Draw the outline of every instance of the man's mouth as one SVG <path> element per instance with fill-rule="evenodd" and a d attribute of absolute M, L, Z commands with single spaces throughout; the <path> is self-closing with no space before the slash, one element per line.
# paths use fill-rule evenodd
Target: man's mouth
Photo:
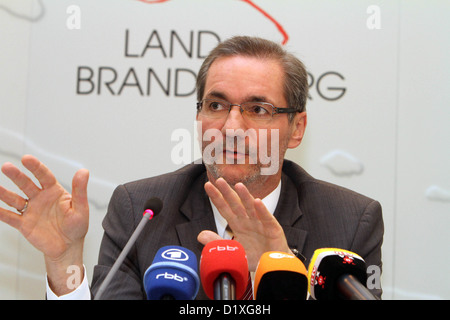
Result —
<path fill-rule="evenodd" d="M 245 156 L 248 154 L 239 152 L 236 150 L 230 150 L 224 149 L 223 152 L 225 156 L 225 158 L 230 159 L 237 160 L 241 159 L 245 159 Z"/>
<path fill-rule="evenodd" d="M 246 155 L 248 153 L 243 153 L 239 152 L 236 150 L 229 150 L 225 149 L 222 151 L 226 154 L 242 155 Z"/>

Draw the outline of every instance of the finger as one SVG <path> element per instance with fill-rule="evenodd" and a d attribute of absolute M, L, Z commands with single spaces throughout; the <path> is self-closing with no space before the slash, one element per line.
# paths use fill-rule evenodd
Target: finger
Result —
<path fill-rule="evenodd" d="M 237 183 L 235 186 L 235 190 L 238 195 L 240 198 L 241 202 L 244 207 L 246 211 L 248 216 L 251 218 L 257 218 L 256 210 L 254 204 L 255 200 L 246 187 L 243 183 Z"/>
<path fill-rule="evenodd" d="M 22 162 L 25 167 L 37 178 L 43 189 L 49 188 L 58 182 L 52 172 L 40 161 L 35 157 L 31 155 L 26 155 L 22 157 Z"/>
<path fill-rule="evenodd" d="M 222 195 L 224 200 L 226 201 L 232 211 L 237 215 L 243 217 L 247 217 L 247 214 L 239 196 L 223 178 L 220 178 L 216 180 L 216 182 L 217 188 Z"/>
<path fill-rule="evenodd" d="M 203 230 L 205 231 L 200 232 L 197 238 L 197 239 L 201 244 L 205 245 L 210 242 L 216 240 L 224 240 L 218 234 L 212 231 L 208 230 Z"/>
<path fill-rule="evenodd" d="M 208 181 L 205 185 L 204 187 L 206 192 L 217 209 L 222 216 L 228 221 L 230 221 L 235 215 L 225 200 L 220 192 L 212 183 Z"/>
<path fill-rule="evenodd" d="M 75 211 L 84 212 L 89 212 L 89 206 L 87 192 L 87 188 L 89 177 L 89 171 L 85 169 L 79 169 L 75 174 L 72 181 L 72 204 Z"/>
<path fill-rule="evenodd" d="M 22 197 L 13 192 L 8 190 L 1 186 L 0 187 L 0 200 L 7 204 L 9 206 L 15 208 L 19 210 L 25 207 L 26 203 L 26 200 Z"/>
<path fill-rule="evenodd" d="M 276 222 L 277 224 L 277 221 L 274 216 L 270 213 L 264 204 L 261 199 L 255 199 L 254 202 L 255 211 L 258 218 L 258 219 L 264 223 L 271 223 Z"/>
<path fill-rule="evenodd" d="M 1 169 L 4 174 L 21 190 L 30 198 L 37 194 L 40 190 L 32 180 L 19 169 L 11 163 L 5 163 Z"/>
<path fill-rule="evenodd" d="M 20 229 L 21 223 L 21 216 L 14 212 L 7 210 L 3 208 L 0 208 L 0 221 L 2 221 L 13 227 L 13 228 Z"/>
<path fill-rule="evenodd" d="M 272 243 L 268 251 L 281 251 L 289 253 L 291 252 L 288 245 L 283 229 L 275 217 L 268 211 L 263 202 L 259 199 L 255 199 L 255 206 L 258 217 L 261 222 L 263 227 L 264 233 L 266 239 L 270 239 Z"/>

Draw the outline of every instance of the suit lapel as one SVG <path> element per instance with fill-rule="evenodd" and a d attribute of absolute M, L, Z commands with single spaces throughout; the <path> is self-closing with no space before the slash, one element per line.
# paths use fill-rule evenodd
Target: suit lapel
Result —
<path fill-rule="evenodd" d="M 299 224 L 302 214 L 303 214 L 299 206 L 297 190 L 297 187 L 289 177 L 283 172 L 282 177 L 282 188 L 277 206 L 274 215 L 282 226 L 290 248 L 294 248 L 301 252 L 303 250 L 307 235 L 307 231 L 300 229 Z"/>
<path fill-rule="evenodd" d="M 176 229 L 180 242 L 183 247 L 191 248 L 200 257 L 203 246 L 197 241 L 197 237 L 200 232 L 204 230 L 209 230 L 217 232 L 214 217 L 210 203 L 206 193 L 204 190 L 204 185 L 207 181 L 206 172 L 199 176 L 193 184 L 183 204 L 180 208 L 180 212 L 189 220 L 187 222 L 176 225 Z"/>

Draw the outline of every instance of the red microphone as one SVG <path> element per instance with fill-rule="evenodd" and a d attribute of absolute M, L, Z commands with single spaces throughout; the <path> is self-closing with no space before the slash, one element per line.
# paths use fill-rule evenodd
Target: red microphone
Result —
<path fill-rule="evenodd" d="M 247 259 L 245 251 L 242 245 L 238 242 L 234 240 L 216 240 L 208 243 L 203 249 L 200 264 L 200 276 L 203 288 L 206 294 L 210 299 L 217 300 L 236 300 L 236 297 L 241 298 L 244 294 L 247 287 L 249 271 Z"/>

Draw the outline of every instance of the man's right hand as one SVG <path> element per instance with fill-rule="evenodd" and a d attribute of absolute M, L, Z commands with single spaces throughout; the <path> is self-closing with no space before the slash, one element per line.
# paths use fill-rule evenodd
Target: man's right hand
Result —
<path fill-rule="evenodd" d="M 67 268 L 74 265 L 83 270 L 83 247 L 84 239 L 88 230 L 89 220 L 89 207 L 87 195 L 87 188 L 89 173 L 86 169 L 81 169 L 75 173 L 72 183 L 72 194 L 66 191 L 56 179 L 52 172 L 41 162 L 36 158 L 30 155 L 25 155 L 22 159 L 22 163 L 36 178 L 41 186 L 36 185 L 27 175 L 11 163 L 5 163 L 0 170 L 23 191 L 28 200 L 27 209 L 21 214 L 0 208 L 0 220 L 19 230 L 30 243 L 44 254 L 49 285 L 54 293 L 58 295 L 66 294 L 73 290 L 67 286 L 67 278 L 71 275 L 67 273 Z M 0 186 L 0 200 L 19 211 L 25 207 L 27 200 L 15 193 Z"/>

